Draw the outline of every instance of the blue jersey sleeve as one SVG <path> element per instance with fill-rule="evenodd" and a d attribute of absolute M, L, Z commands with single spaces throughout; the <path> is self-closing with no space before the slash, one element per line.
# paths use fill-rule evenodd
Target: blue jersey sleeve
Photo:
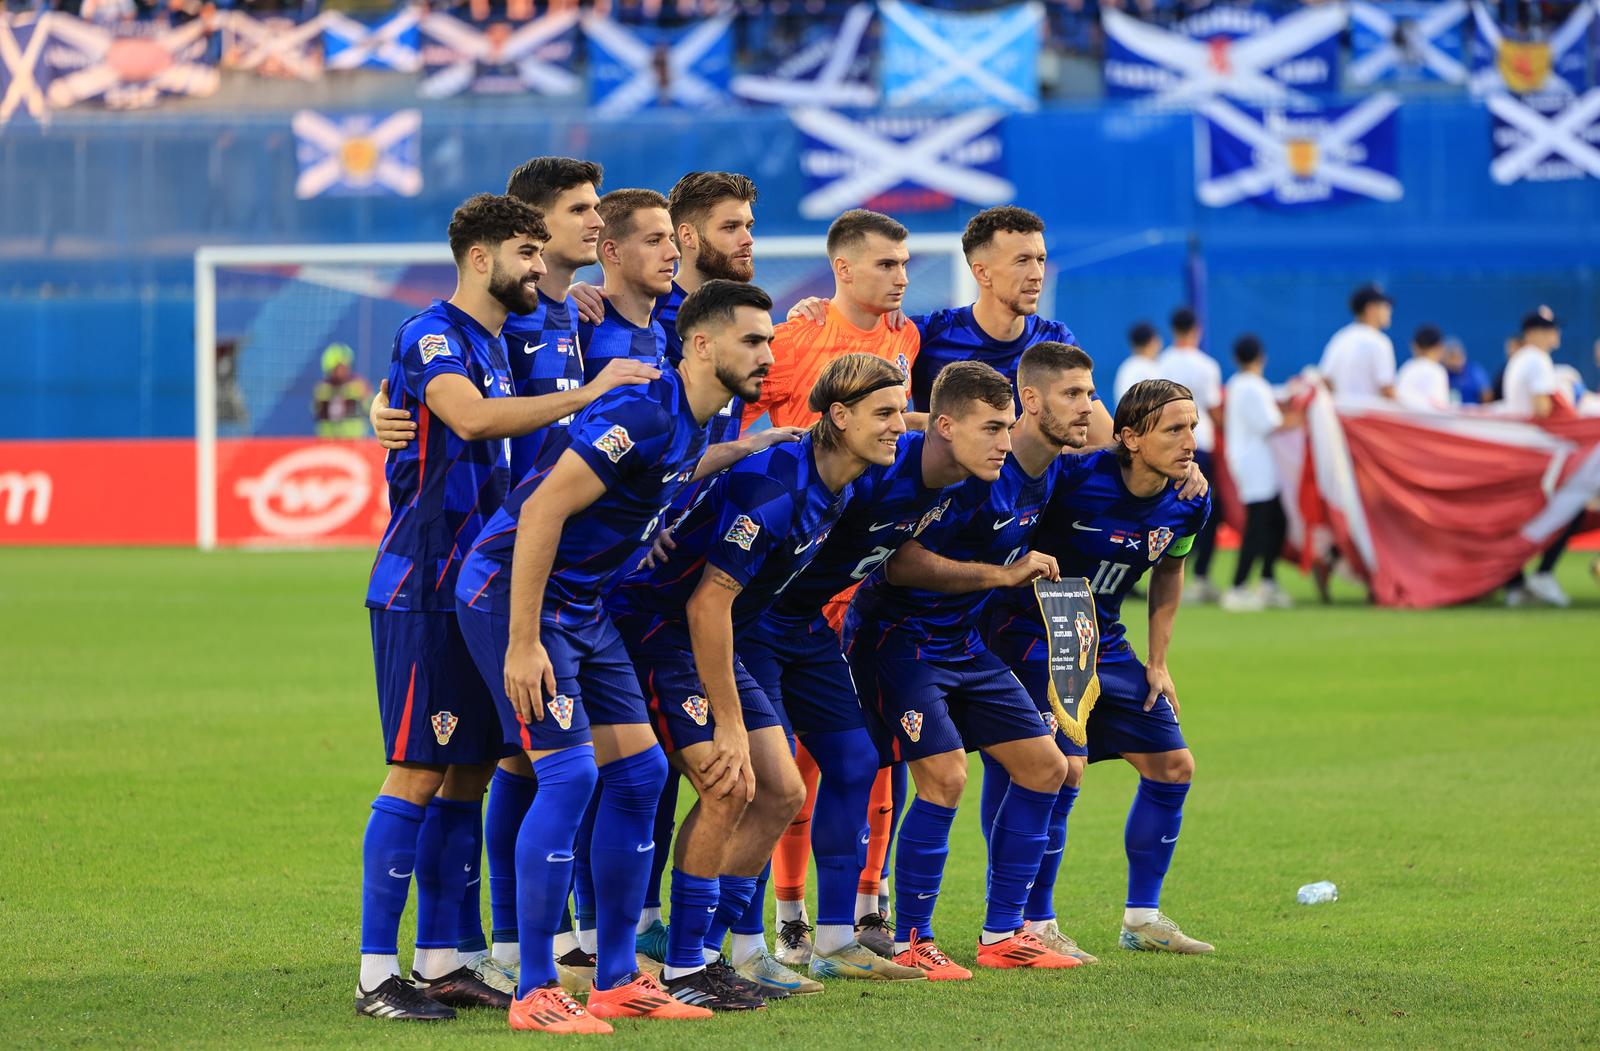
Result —
<path fill-rule="evenodd" d="M 713 542 L 707 551 L 706 563 L 723 571 L 743 585 L 751 583 L 776 545 L 790 541 L 794 511 L 794 498 L 775 480 L 760 470 L 741 470 L 737 466 L 730 471 L 723 489 L 723 501 Z"/>
<path fill-rule="evenodd" d="M 471 380 L 469 369 L 470 350 L 453 330 L 441 325 L 418 325 L 406 332 L 400 351 L 398 377 L 404 389 L 391 392 L 392 403 L 404 394 L 423 402 L 428 383 L 437 376 L 454 373 Z"/>
<path fill-rule="evenodd" d="M 581 458 L 609 489 L 620 482 L 658 468 L 670 444 L 671 420 L 664 410 L 641 396 L 639 387 L 626 387 L 607 392 L 571 424 L 569 448 Z"/>
<path fill-rule="evenodd" d="M 1189 553 L 1196 538 L 1204 527 L 1212 512 L 1211 494 L 1193 501 L 1188 501 L 1194 508 L 1182 527 L 1180 536 L 1170 544 L 1166 553 L 1170 558 L 1182 558 Z"/>

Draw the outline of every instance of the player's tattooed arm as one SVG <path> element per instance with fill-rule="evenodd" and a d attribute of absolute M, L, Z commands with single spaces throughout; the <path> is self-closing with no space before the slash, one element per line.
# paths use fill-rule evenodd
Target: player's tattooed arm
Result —
<path fill-rule="evenodd" d="M 1167 664 L 1167 658 L 1184 581 L 1184 558 L 1165 557 L 1159 560 L 1151 573 L 1148 595 L 1149 627 L 1148 633 L 1147 676 L 1149 690 L 1143 708 L 1149 712 L 1163 693 L 1168 698 L 1175 716 L 1180 713 L 1179 703 Z"/>
<path fill-rule="evenodd" d="M 734 651 L 731 609 L 743 586 L 724 571 L 708 564 L 694 593 L 687 602 L 686 612 L 694 660 L 715 723 L 711 753 L 699 770 L 699 790 L 723 797 L 741 791 L 747 801 L 754 799 L 755 783 L 748 738 L 733 667 Z"/>
<path fill-rule="evenodd" d="M 899 548 L 886 564 L 887 579 L 892 584 L 951 594 L 960 594 L 1021 585 L 1043 577 L 1053 581 L 1061 578 L 1055 557 L 1032 550 L 1008 565 L 971 561 L 957 561 L 935 553 L 913 539 Z"/>
<path fill-rule="evenodd" d="M 505 658 L 504 684 L 508 698 L 525 723 L 544 719 L 544 696 L 555 694 L 557 687 L 554 671 L 539 634 L 544 592 L 566 521 L 590 505 L 605 492 L 605 484 L 576 453 L 565 451 L 546 479 L 526 500 L 519 517 L 511 567 L 509 643 Z"/>
<path fill-rule="evenodd" d="M 452 373 L 437 376 L 428 383 L 424 396 L 429 409 L 463 440 L 499 439 L 524 435 L 556 422 L 580 410 L 607 390 L 623 384 L 642 384 L 659 377 L 660 371 L 653 366 L 631 360 L 611 363 L 590 383 L 576 389 L 529 397 L 483 397 L 473 382 L 463 375 Z"/>
<path fill-rule="evenodd" d="M 691 480 L 696 481 L 717 473 L 738 462 L 746 457 L 776 444 L 798 441 L 805 433 L 805 429 L 794 427 L 772 427 L 741 439 L 712 445 L 706 450 L 698 464 Z"/>
<path fill-rule="evenodd" d="M 392 408 L 389 401 L 388 382 L 386 378 L 381 381 L 379 389 L 369 406 L 369 422 L 381 446 L 387 450 L 404 449 L 416 436 L 417 426 L 410 413 L 404 410 Z"/>

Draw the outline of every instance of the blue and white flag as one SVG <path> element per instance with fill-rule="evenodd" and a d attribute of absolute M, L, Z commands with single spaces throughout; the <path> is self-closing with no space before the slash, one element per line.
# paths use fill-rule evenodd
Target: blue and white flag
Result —
<path fill-rule="evenodd" d="M 402 8 L 391 16 L 375 23 L 359 21 L 342 12 L 328 11 L 321 16 L 325 67 L 332 70 L 382 69 L 413 73 L 421 68 L 419 23 L 421 15 L 417 7 Z"/>
<path fill-rule="evenodd" d="M 782 61 L 768 75 L 738 75 L 731 80 L 731 91 L 742 100 L 785 106 L 821 106 L 833 108 L 867 108 L 876 104 L 879 92 L 871 77 L 871 57 L 865 37 L 874 15 L 872 4 L 859 3 L 849 7 L 837 26 L 823 26 L 816 38 Z"/>
<path fill-rule="evenodd" d="M 52 79 L 46 95 L 53 110 L 96 101 L 113 110 L 151 107 L 168 95 L 208 96 L 216 92 L 221 76 L 209 56 L 209 34 L 203 19 L 195 19 L 177 27 L 137 22 L 119 24 L 113 30 L 58 13 L 51 13 L 48 26 L 49 38 L 42 57 Z"/>
<path fill-rule="evenodd" d="M 1600 177 L 1600 87 L 1576 98 L 1545 94 L 1520 99 L 1504 93 L 1491 96 L 1486 102 L 1493 116 L 1491 177 L 1498 183 L 1561 181 Z"/>
<path fill-rule="evenodd" d="M 1012 201 L 1016 187 L 1004 177 L 1004 154 L 1000 126 L 1005 114 L 998 110 L 977 110 L 946 118 L 883 116 L 854 120 L 827 109 L 793 110 L 790 116 L 803 138 L 799 163 L 809 189 L 798 207 L 803 218 L 830 219 L 846 210 L 862 206 L 888 212 L 923 212 L 949 209 L 957 200 L 984 207 Z"/>
<path fill-rule="evenodd" d="M 19 109 L 41 122 L 48 118 L 46 95 L 51 77 L 51 69 L 42 60 L 45 45 L 48 39 L 48 21 L 51 16 L 36 19 L 16 17 L 8 13 L 0 13 L 0 125 L 6 124 Z"/>
<path fill-rule="evenodd" d="M 1417 0 L 1393 0 L 1383 3 L 1358 0 L 1350 5 L 1352 62 L 1346 71 L 1351 84 L 1364 88 L 1380 82 L 1441 81 L 1452 84 L 1466 84 L 1468 74 L 1464 61 L 1464 26 L 1469 10 L 1466 0 L 1447 0 L 1441 4 Z"/>
<path fill-rule="evenodd" d="M 312 81 L 320 78 L 322 71 L 321 49 L 323 18 L 319 15 L 300 21 L 284 16 L 256 17 L 241 10 L 222 12 L 218 19 L 223 38 L 222 57 L 224 66 L 265 76 Z"/>
<path fill-rule="evenodd" d="M 551 13 L 522 23 L 494 22 L 473 24 L 443 13 L 426 14 L 420 25 L 423 41 L 421 52 L 424 77 L 418 93 L 427 98 L 444 98 L 468 92 L 483 95 L 533 93 L 550 96 L 572 95 L 582 90 L 582 81 L 572 70 L 576 53 L 578 16 L 574 12 Z"/>
<path fill-rule="evenodd" d="M 1148 24 L 1112 8 L 1103 8 L 1101 18 L 1106 40 L 1105 79 L 1108 95 L 1148 98 L 1154 106 L 1192 106 L 1212 97 L 1225 97 L 1261 105 L 1314 106 L 1312 95 L 1336 89 L 1338 43 L 1347 20 L 1343 5 L 1310 6 L 1275 21 L 1269 13 L 1249 8 L 1218 5 L 1189 18 L 1175 32 Z"/>
<path fill-rule="evenodd" d="M 1485 4 L 1475 1 L 1472 6 L 1476 34 L 1472 50 L 1472 74 L 1469 82 L 1473 93 L 1481 97 L 1509 91 L 1515 95 L 1552 94 L 1573 97 L 1589 85 L 1589 34 L 1600 0 L 1583 0 L 1560 26 L 1547 35 L 1516 33 L 1498 22 Z"/>
<path fill-rule="evenodd" d="M 899 0 L 879 0 L 884 32 L 879 73 L 887 106 L 937 106 L 944 108 L 995 106 L 1018 110 L 1036 109 L 1039 97 L 1038 62 L 1044 22 L 1044 5 L 1034 1 L 985 13 L 953 13 L 921 8 Z"/>
<path fill-rule="evenodd" d="M 733 66 L 733 16 L 725 14 L 678 29 L 628 28 L 606 17 L 590 16 L 582 22 L 588 42 L 592 113 L 601 117 L 617 117 L 648 108 L 708 109 L 727 102 Z"/>
<path fill-rule="evenodd" d="M 410 109 L 387 115 L 366 113 L 330 116 L 303 109 L 292 118 L 299 172 L 295 187 L 296 198 L 306 199 L 324 196 L 416 196 L 422 190 L 420 110 Z"/>
<path fill-rule="evenodd" d="M 1294 209 L 1360 199 L 1397 201 L 1404 192 L 1397 175 L 1396 115 L 1400 99 L 1391 93 L 1380 93 L 1354 105 L 1299 111 L 1259 111 L 1217 99 L 1198 106 L 1195 115 L 1197 199 L 1209 207 L 1224 207 L 1247 201 L 1262 206 Z"/>

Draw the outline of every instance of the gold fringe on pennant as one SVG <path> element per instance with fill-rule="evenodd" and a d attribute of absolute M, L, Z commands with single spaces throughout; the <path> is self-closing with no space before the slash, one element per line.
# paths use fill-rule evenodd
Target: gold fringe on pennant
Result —
<path fill-rule="evenodd" d="M 1091 678 L 1085 689 L 1078 707 L 1081 714 L 1080 719 L 1075 719 L 1068 715 L 1053 680 L 1048 683 L 1048 701 L 1060 728 L 1077 746 L 1087 746 L 1087 723 L 1093 708 L 1101 693 L 1101 686 L 1097 671 Z"/>

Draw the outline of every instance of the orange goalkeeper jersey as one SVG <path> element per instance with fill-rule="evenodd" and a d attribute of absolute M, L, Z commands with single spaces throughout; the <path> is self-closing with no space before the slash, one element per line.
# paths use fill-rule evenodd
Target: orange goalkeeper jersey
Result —
<path fill-rule="evenodd" d="M 845 353 L 867 353 L 897 364 L 908 377 L 921 343 L 917 327 L 908 321 L 897 331 L 891 331 L 883 318 L 869 331 L 853 326 L 830 302 L 826 321 L 820 325 L 805 318 L 787 321 L 776 326 L 772 348 L 775 361 L 765 381 L 761 400 L 745 407 L 743 426 L 747 428 L 765 414 L 773 426 L 808 427 L 821 416 L 808 407 L 809 393 L 825 366 Z"/>

